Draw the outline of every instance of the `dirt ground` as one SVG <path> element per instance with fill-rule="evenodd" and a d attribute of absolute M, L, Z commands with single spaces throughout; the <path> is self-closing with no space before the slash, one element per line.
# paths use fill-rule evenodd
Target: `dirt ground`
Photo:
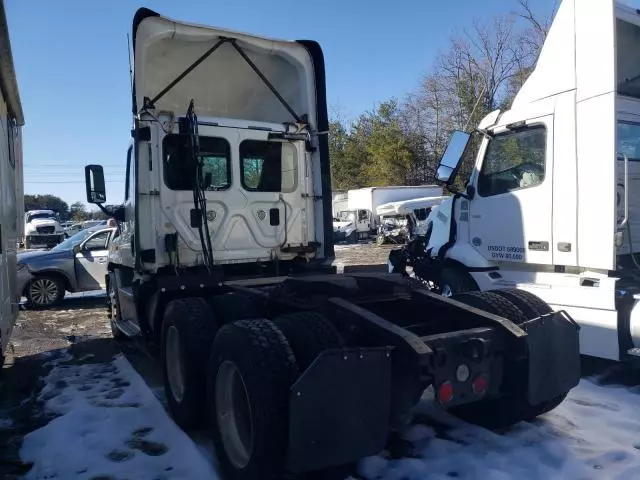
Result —
<path fill-rule="evenodd" d="M 335 246 L 336 260 L 334 263 L 339 270 L 344 267 L 355 266 L 380 266 L 380 270 L 385 270 L 389 253 L 393 248 L 400 248 L 396 245 L 388 245 L 378 246 L 374 243 L 362 243 L 356 244 L 339 244 Z"/>
<path fill-rule="evenodd" d="M 21 463 L 19 452 L 23 437 L 28 433 L 48 423 L 52 418 L 44 413 L 37 397 L 43 385 L 43 379 L 51 369 L 53 361 L 70 356 L 64 363 L 72 364 L 110 362 L 121 350 L 161 402 L 165 404 L 162 387 L 161 372 L 148 353 L 129 344 L 117 344 L 112 340 L 105 305 L 106 298 L 103 292 L 90 292 L 83 294 L 68 295 L 59 306 L 46 310 L 34 310 L 22 308 L 13 332 L 4 367 L 0 375 L 0 478 L 8 480 L 20 478 L 30 469 L 30 465 Z M 356 245 L 336 245 L 336 263 L 340 272 L 346 267 L 362 265 L 382 270 L 385 266 L 390 246 L 379 247 L 374 244 L 361 243 Z"/>

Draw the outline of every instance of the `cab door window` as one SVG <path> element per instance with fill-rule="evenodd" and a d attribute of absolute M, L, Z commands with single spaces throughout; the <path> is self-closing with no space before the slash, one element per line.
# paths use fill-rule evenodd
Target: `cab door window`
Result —
<path fill-rule="evenodd" d="M 522 130 L 498 134 L 489 141 L 478 181 L 478 195 L 485 197 L 491 196 L 536 186 L 542 183 L 545 177 L 546 151 L 546 130 L 544 126 L 533 126 Z"/>
<path fill-rule="evenodd" d="M 239 146 L 242 187 L 246 190 L 256 192 L 275 192 L 290 193 L 296 191 L 298 170 L 297 153 L 295 147 L 291 143 L 257 140 L 245 140 Z"/>

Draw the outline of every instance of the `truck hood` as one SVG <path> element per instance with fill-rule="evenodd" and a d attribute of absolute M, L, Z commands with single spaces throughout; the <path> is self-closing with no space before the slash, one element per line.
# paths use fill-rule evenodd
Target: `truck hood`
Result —
<path fill-rule="evenodd" d="M 337 222 L 333 222 L 333 226 L 334 230 L 339 230 L 341 229 L 349 226 L 352 225 L 352 222 L 348 221 L 341 221 Z"/>
<path fill-rule="evenodd" d="M 171 20 L 143 7 L 137 11 L 133 23 L 134 72 L 133 113 L 138 114 L 146 105 L 155 107 L 156 112 L 167 111 L 181 117 L 186 112 L 190 99 L 194 100 L 197 115 L 201 117 L 220 117 L 271 122 L 295 122 L 292 115 L 252 68 L 235 46 L 239 47 L 270 82 L 298 116 L 308 115 L 308 125 L 317 130 L 316 109 L 316 77 L 314 65 L 323 70 L 322 53 L 317 43 L 309 41 L 288 41 L 274 40 L 226 30 Z M 215 50 L 160 98 L 151 103 L 166 87 L 216 45 Z M 324 89 L 324 70 L 320 76 Z"/>
<path fill-rule="evenodd" d="M 57 221 L 53 219 L 49 219 L 37 218 L 36 219 L 32 219 L 28 224 L 28 225 L 37 226 L 52 226 L 59 227 L 59 225 Z"/>

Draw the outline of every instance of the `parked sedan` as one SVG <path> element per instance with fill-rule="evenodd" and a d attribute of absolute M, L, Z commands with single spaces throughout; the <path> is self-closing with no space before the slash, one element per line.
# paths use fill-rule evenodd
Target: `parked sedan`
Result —
<path fill-rule="evenodd" d="M 105 278 L 107 271 L 107 247 L 116 229 L 100 225 L 79 232 L 67 239 L 50 250 L 43 250 L 18 253 L 18 275 L 20 287 L 30 306 L 41 308 L 50 307 L 61 301 L 66 292 L 78 292 L 96 290 L 105 288 Z"/>

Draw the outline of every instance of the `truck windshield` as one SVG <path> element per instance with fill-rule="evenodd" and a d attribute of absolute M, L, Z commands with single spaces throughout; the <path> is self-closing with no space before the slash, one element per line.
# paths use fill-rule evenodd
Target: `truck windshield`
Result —
<path fill-rule="evenodd" d="M 172 134 L 165 137 L 163 144 L 164 180 L 167 187 L 173 190 L 193 190 L 195 175 L 195 167 L 189 160 L 189 153 L 188 136 Z M 210 183 L 206 186 L 206 190 L 215 191 L 229 189 L 231 180 L 230 145 L 224 138 L 199 136 L 200 148 L 200 157 L 203 162 L 203 177 L 210 176 Z"/>
<path fill-rule="evenodd" d="M 52 213 L 41 212 L 39 213 L 32 213 L 27 215 L 27 222 L 29 222 L 34 219 L 54 219 L 54 214 Z"/>
<path fill-rule="evenodd" d="M 355 222 L 356 216 L 355 212 L 353 211 L 341 211 L 337 215 L 340 221 L 350 221 Z"/>

